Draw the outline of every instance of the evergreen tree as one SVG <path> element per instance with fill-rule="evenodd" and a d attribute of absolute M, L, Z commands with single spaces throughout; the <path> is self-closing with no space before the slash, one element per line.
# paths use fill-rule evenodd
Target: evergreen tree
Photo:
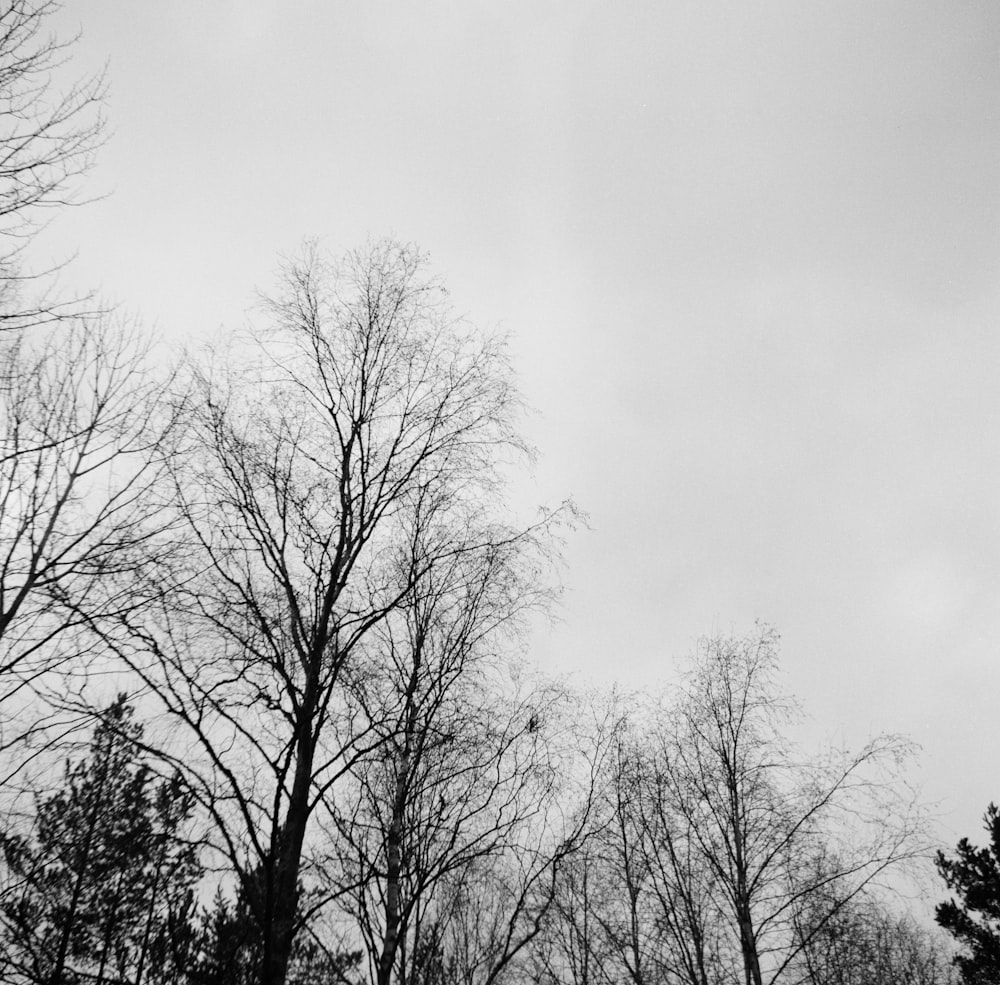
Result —
<path fill-rule="evenodd" d="M 159 779 L 141 757 L 138 744 L 143 732 L 123 695 L 100 716 L 86 759 L 67 763 L 63 788 L 37 803 L 34 831 L 29 838 L 13 833 L 0 834 L 0 842 L 10 887 L 0 902 L 4 938 L 0 968 L 12 980 L 51 985 L 80 981 L 141 983 L 172 980 L 176 969 L 169 956 L 177 951 L 193 901 L 193 886 L 199 872 L 193 848 L 179 837 L 194 804 L 178 778 Z"/>
<path fill-rule="evenodd" d="M 256 985 L 260 980 L 263 951 L 263 938 L 255 911 L 260 912 L 259 900 L 263 893 L 264 867 L 259 867 L 252 874 L 248 885 L 242 886 L 233 902 L 218 889 L 211 907 L 203 912 L 195 932 L 197 955 L 188 963 L 186 982 L 190 985 Z M 298 932 L 293 942 L 288 975 L 289 985 L 331 985 L 338 982 L 350 985 L 358 980 L 352 976 L 361 963 L 361 951 L 345 951 L 325 947 L 317 940 Z M 299 887 L 300 908 L 311 901 L 310 894 Z"/>
<path fill-rule="evenodd" d="M 984 817 L 984 825 L 990 836 L 990 845 L 984 849 L 973 846 L 964 837 L 958 844 L 956 858 L 947 858 L 942 851 L 938 853 L 937 868 L 949 887 L 961 898 L 961 905 L 952 899 L 937 906 L 936 921 L 956 938 L 966 951 L 954 958 L 965 985 L 994 985 L 1000 981 L 1000 810 L 991 802 Z"/>

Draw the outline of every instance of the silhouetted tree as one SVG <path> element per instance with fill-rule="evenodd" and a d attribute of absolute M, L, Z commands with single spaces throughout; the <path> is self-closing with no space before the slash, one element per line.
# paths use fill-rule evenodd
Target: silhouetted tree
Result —
<path fill-rule="evenodd" d="M 153 491 L 164 462 L 163 436 L 169 429 L 169 415 L 162 399 L 165 381 L 151 372 L 147 362 L 148 347 L 140 333 L 98 319 L 81 319 L 0 338 L 0 788 L 23 761 L 12 748 L 46 725 L 43 708 L 32 700 L 43 689 L 55 690 L 60 700 L 77 687 L 62 677 L 56 689 L 50 671 L 79 671 L 81 685 L 104 651 L 95 647 L 89 628 L 97 620 L 143 605 L 143 590 L 136 576 L 149 562 L 148 539 L 159 524 L 150 521 L 158 513 Z"/>
<path fill-rule="evenodd" d="M 609 947 L 626 970 L 630 981 L 641 983 L 651 979 L 681 985 L 715 985 L 734 974 L 734 949 L 725 915 L 726 891 L 715 866 L 704 854 L 694 801 L 702 794 L 674 773 L 673 734 L 668 727 L 642 727 L 637 721 L 618 745 L 607 795 L 608 817 L 599 839 L 605 864 L 602 886 L 613 887 L 614 904 L 596 915 Z"/>
<path fill-rule="evenodd" d="M 796 920 L 797 930 L 805 944 L 793 964 L 797 980 L 813 985 L 948 985 L 956 979 L 942 932 L 922 925 L 911 916 L 896 914 L 887 901 L 874 894 L 861 894 L 829 915 L 833 901 L 820 892 L 815 899 L 804 901 Z"/>
<path fill-rule="evenodd" d="M 192 921 L 182 960 L 175 963 L 185 969 L 184 982 L 188 985 L 256 985 L 260 980 L 263 955 L 263 939 L 256 915 L 260 905 L 252 902 L 250 896 L 263 893 L 265 873 L 259 866 L 250 879 L 240 884 L 232 901 L 218 888 L 210 906 Z M 325 944 L 319 935 L 298 934 L 293 943 L 289 964 L 287 981 L 293 985 L 354 985 L 359 980 L 353 973 L 361 963 L 361 951 L 348 951 Z M 303 910 L 308 911 L 310 899 L 300 889 L 300 908 L 296 923 L 303 924 Z"/>
<path fill-rule="evenodd" d="M 545 580 L 538 577 L 546 562 L 545 528 L 498 536 L 499 531 L 478 529 L 472 519 L 457 525 L 454 514 L 425 489 L 412 515 L 412 528 L 397 549 L 402 583 L 412 582 L 411 591 L 371 634 L 355 682 L 357 700 L 369 709 L 378 750 L 356 761 L 326 807 L 333 823 L 325 826 L 331 837 L 326 883 L 361 932 L 378 985 L 409 980 L 429 953 L 421 938 L 428 928 L 441 929 L 432 917 L 437 886 L 445 877 L 479 859 L 501 854 L 545 808 L 552 795 L 551 728 L 559 718 L 563 696 L 553 687 L 511 684 L 510 639 L 526 610 L 544 606 L 552 594 Z"/>
<path fill-rule="evenodd" d="M 247 881 L 247 863 L 264 866 L 265 892 L 257 904 L 264 950 L 262 982 L 283 984 L 296 932 L 295 913 L 307 836 L 314 810 L 353 762 L 383 741 L 353 684 L 365 670 L 362 652 L 373 630 L 408 597 L 423 571 L 398 566 L 397 548 L 423 495 L 445 504 L 455 524 L 492 511 L 499 486 L 499 463 L 525 451 L 513 425 L 519 402 L 501 340 L 483 337 L 454 319 L 415 249 L 381 242 L 331 265 L 313 252 L 285 269 L 282 292 L 267 305 L 269 324 L 241 349 L 193 372 L 192 395 L 173 465 L 173 509 L 189 545 L 183 565 L 163 572 L 174 586 L 162 608 L 124 616 L 110 644 L 126 657 L 201 752 L 174 753 L 216 824 L 217 846 Z M 491 537 L 510 539 L 506 524 L 476 524 Z M 446 558 L 457 548 L 445 542 Z"/>
<path fill-rule="evenodd" d="M 17 329 L 62 317 L 74 307 L 54 300 L 23 300 L 25 276 L 20 260 L 24 248 L 51 210 L 78 202 L 77 181 L 91 166 L 105 135 L 101 106 L 106 90 L 102 74 L 86 78 L 59 89 L 55 80 L 76 39 L 60 40 L 53 35 L 50 22 L 61 5 L 55 0 L 4 0 L 0 5 L 0 329 Z"/>
<path fill-rule="evenodd" d="M 846 906 L 887 869 L 922 851 L 920 817 L 896 781 L 907 744 L 882 736 L 856 753 L 833 752 L 822 757 L 803 757 L 789 746 L 786 728 L 791 705 L 776 688 L 777 636 L 765 627 L 748 638 L 717 638 L 704 641 L 675 698 L 637 709 L 608 758 L 592 834 L 577 864 L 564 869 L 562 886 L 537 958 L 546 982 L 723 985 L 742 979 L 749 985 L 799 982 L 799 955 Z"/>
<path fill-rule="evenodd" d="M 942 851 L 937 854 L 937 868 L 949 888 L 958 895 L 959 903 L 953 898 L 937 906 L 936 921 L 954 937 L 965 951 L 954 958 L 965 985 L 983 985 L 1000 981 L 1000 810 L 991 802 L 984 816 L 984 826 L 989 835 L 988 847 L 978 848 L 963 837 L 958 844 L 955 857 L 949 858 Z"/>
<path fill-rule="evenodd" d="M 923 850 L 921 815 L 897 785 L 899 764 L 908 756 L 908 745 L 894 736 L 879 736 L 857 752 L 832 752 L 828 757 L 802 761 L 792 755 L 783 728 L 791 706 L 776 688 L 777 635 L 766 626 L 747 638 L 714 638 L 704 642 L 686 680 L 677 709 L 662 731 L 656 768 L 687 834 L 715 881 L 718 906 L 732 926 L 746 985 L 786 981 L 793 961 L 806 942 L 794 932 L 794 917 L 802 900 L 818 900 L 828 887 L 837 887 L 824 918 L 815 922 L 817 930 L 885 870 L 918 856 Z"/>
<path fill-rule="evenodd" d="M 4 833 L 0 839 L 6 870 L 6 887 L 0 899 L 3 950 L 0 966 L 11 979 L 47 985 L 80 980 L 142 982 L 169 979 L 172 969 L 164 960 L 163 938 L 171 933 L 170 920 L 190 911 L 192 886 L 199 875 L 194 848 L 181 838 L 192 809 L 192 800 L 177 776 L 159 780 L 138 753 L 143 731 L 124 698 L 120 698 L 101 715 L 86 758 L 67 764 L 63 789 L 39 801 L 32 836 Z M 154 951 L 162 956 L 155 964 L 149 957 Z"/>
<path fill-rule="evenodd" d="M 559 700 L 541 704 L 522 718 L 525 734 L 537 740 L 544 751 L 523 759 L 530 797 L 526 813 L 512 800 L 510 807 L 519 820 L 484 852 L 466 851 L 437 880 L 432 894 L 423 903 L 422 922 L 432 930 L 432 968 L 444 969 L 447 981 L 469 985 L 495 985 L 536 980 L 537 953 L 560 906 L 564 874 L 583 863 L 593 831 L 593 814 L 599 794 L 599 785 L 620 724 L 614 706 L 567 693 Z M 406 983 L 422 969 L 404 960 L 399 964 L 399 983 Z M 414 935 L 413 947 L 425 961 L 430 959 L 422 933 Z M 503 817 L 506 806 L 501 796 L 497 816 Z M 498 805 L 488 805 L 488 816 Z M 517 785 L 506 788 L 519 793 Z"/>

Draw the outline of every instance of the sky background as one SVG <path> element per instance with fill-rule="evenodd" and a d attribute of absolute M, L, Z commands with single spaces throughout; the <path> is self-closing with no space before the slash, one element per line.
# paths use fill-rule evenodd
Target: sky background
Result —
<path fill-rule="evenodd" d="M 879 730 L 905 732 L 924 746 L 914 779 L 940 808 L 945 840 L 978 835 L 982 810 L 1000 795 L 1000 279 L 1000 6 L 993 0 L 678 2 L 428 2 L 71 0 L 57 22 L 61 33 L 84 32 L 71 66 L 78 73 L 108 67 L 111 138 L 85 188 L 106 198 L 59 217 L 37 246 L 58 256 L 77 251 L 66 284 L 94 286 L 173 340 L 242 325 L 257 292 L 272 285 L 279 255 L 316 236 L 334 253 L 386 234 L 420 244 L 448 285 L 456 308 L 486 328 L 507 331 L 531 415 L 524 430 L 541 455 L 525 499 L 552 504 L 572 494 L 592 524 L 568 540 L 561 622 L 536 632 L 531 651 L 544 667 L 638 687 L 668 680 L 700 635 L 750 631 L 758 618 L 780 630 L 787 684 L 809 712 L 813 737 L 833 735 L 857 746 Z"/>

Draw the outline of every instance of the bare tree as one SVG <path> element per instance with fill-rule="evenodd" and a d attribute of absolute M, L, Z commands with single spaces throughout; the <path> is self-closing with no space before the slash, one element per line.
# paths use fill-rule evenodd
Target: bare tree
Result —
<path fill-rule="evenodd" d="M 627 906 L 615 925 L 604 921 L 605 930 L 616 944 L 633 982 L 663 981 L 689 985 L 712 985 L 729 979 L 733 971 L 720 906 L 720 883 L 712 865 L 703 857 L 691 802 L 678 802 L 678 797 L 692 793 L 670 781 L 670 757 L 656 728 L 633 731 L 619 747 L 614 767 L 610 821 L 605 830 L 608 857 L 613 861 L 608 879 L 622 883 Z"/>
<path fill-rule="evenodd" d="M 515 861 L 531 860 L 530 875 L 534 883 L 520 905 L 523 910 L 546 884 L 547 851 L 566 855 L 579 830 L 562 826 L 558 796 L 563 791 L 553 772 L 550 717 L 561 697 L 540 691 L 502 696 L 481 688 L 438 756 L 420 755 L 420 764 L 409 763 L 404 774 L 394 753 L 388 754 L 381 783 L 375 782 L 378 765 L 363 771 L 365 802 L 340 815 L 340 869 L 347 888 L 339 900 L 348 920 L 356 924 L 372 960 L 374 982 L 421 982 L 432 941 L 444 953 L 453 925 L 454 892 L 474 874 L 493 864 L 501 871 Z M 510 951 L 521 943 L 523 932 L 517 927 L 509 942 Z"/>
<path fill-rule="evenodd" d="M 906 742 L 881 736 L 857 752 L 804 757 L 790 746 L 785 731 L 793 706 L 776 688 L 777 636 L 764 626 L 755 637 L 706 639 L 676 698 L 638 705 L 609 759 L 592 835 L 574 867 L 566 869 L 550 927 L 535 953 L 543 982 L 721 985 L 742 978 L 750 985 L 800 982 L 805 956 L 851 907 L 893 867 L 923 854 L 921 821 L 898 774 L 909 750 Z"/>
<path fill-rule="evenodd" d="M 433 906 L 433 935 L 444 979 L 413 976 L 412 985 L 431 985 L 437 980 L 471 985 L 499 985 L 507 982 L 544 981 L 554 923 L 559 922 L 567 880 L 584 869 L 594 831 L 594 812 L 600 796 L 600 785 L 621 724 L 614 704 L 567 692 L 564 700 L 536 719 L 547 756 L 546 782 L 537 787 L 535 809 L 505 843 L 449 873 L 437 886 Z"/>
<path fill-rule="evenodd" d="M 811 925 L 817 934 L 844 906 L 890 868 L 923 853 L 920 819 L 899 783 L 898 768 L 909 752 L 907 744 L 891 736 L 878 737 L 856 753 L 835 753 L 817 760 L 797 760 L 781 732 L 791 707 L 775 690 L 777 636 L 765 626 L 754 637 L 705 640 L 687 682 L 660 759 L 660 775 L 719 890 L 719 906 L 728 914 L 742 960 L 744 980 L 750 985 L 782 981 L 808 940 L 795 932 L 795 916 L 804 900 L 833 902 Z"/>
<path fill-rule="evenodd" d="M 891 903 L 878 894 L 864 893 L 837 908 L 832 918 L 828 915 L 836 902 L 827 895 L 811 900 L 805 900 L 796 919 L 797 930 L 805 944 L 793 963 L 792 980 L 813 985 L 947 985 L 958 980 L 945 938 L 936 928 L 924 926 L 910 915 L 897 913 Z"/>
<path fill-rule="evenodd" d="M 24 248 L 50 211 L 79 201 L 76 183 L 92 165 L 96 151 L 103 142 L 105 127 L 101 108 L 106 88 L 103 75 L 90 76 L 59 89 L 56 80 L 77 39 L 58 40 L 48 27 L 61 5 L 55 0 L 6 0 L 0 4 L 0 243 L 0 328 L 19 328 L 65 315 L 66 305 L 52 300 L 21 301 L 22 287 L 27 278 L 20 261 Z"/>
<path fill-rule="evenodd" d="M 0 341 L 0 753 L 4 754 L 0 783 L 23 761 L 11 748 L 41 726 L 39 705 L 25 708 L 50 681 L 53 669 L 76 670 L 95 642 L 82 632 L 89 622 L 143 604 L 134 576 L 147 562 L 147 544 L 154 528 L 152 492 L 163 464 L 164 436 L 170 424 L 161 398 L 166 381 L 149 372 L 146 343 L 137 330 L 113 326 L 104 319 L 86 319 L 14 334 Z M 85 677 L 68 683 L 70 692 L 85 683 Z M 59 688 L 65 698 L 68 680 L 63 676 Z"/>
<path fill-rule="evenodd" d="M 712 985 L 732 979 L 732 967 L 723 960 L 727 930 L 719 910 L 717 879 L 701 855 L 688 818 L 674 804 L 672 787 L 664 781 L 658 732 L 634 695 L 627 703 L 638 706 L 616 736 L 600 787 L 601 794 L 594 812 L 593 832 L 585 848 L 563 872 L 554 913 L 536 958 L 544 973 L 538 977 L 544 982 L 571 982 L 575 985 L 601 985 L 628 981 L 636 985 Z"/>
<path fill-rule="evenodd" d="M 424 275 L 424 259 L 411 248 L 383 242 L 330 264 L 313 251 L 284 269 L 282 291 L 267 303 L 268 327 L 193 374 L 194 399 L 175 458 L 172 495 L 190 547 L 184 564 L 172 569 L 169 605 L 123 621 L 118 646 L 182 728 L 190 747 L 176 753 L 216 823 L 219 849 L 242 874 L 263 939 L 262 982 L 283 983 L 294 936 L 303 858 L 312 815 L 350 765 L 384 741 L 354 685 L 370 666 L 371 634 L 409 597 L 428 569 L 474 546 L 446 543 L 412 568 L 398 564 L 398 547 L 422 498 L 451 503 L 452 516 L 488 515 L 499 485 L 498 463 L 526 452 L 512 425 L 519 403 L 501 340 L 482 337 L 451 317 L 440 287 Z M 248 872 L 264 873 L 251 886 Z"/>
<path fill-rule="evenodd" d="M 449 874 L 502 852 L 543 809 L 549 798 L 551 753 L 547 746 L 549 712 L 561 693 L 546 687 L 516 688 L 510 680 L 511 664 L 507 644 L 526 610 L 547 605 L 552 593 L 540 573 L 548 564 L 548 522 L 521 532 L 477 528 L 474 517 L 455 515 L 452 501 L 431 501 L 425 488 L 413 513 L 414 529 L 400 547 L 399 564 L 412 590 L 372 633 L 366 647 L 368 667 L 354 679 L 380 742 L 374 755 L 356 760 L 330 808 L 338 854 L 328 877 L 343 908 L 362 934 L 379 985 L 388 985 L 397 967 L 400 983 L 418 979 L 429 933 L 437 926 L 433 917 L 436 888 Z"/>
<path fill-rule="evenodd" d="M 532 943 L 530 980 L 541 985 L 608 985 L 629 979 L 627 970 L 622 966 L 619 944 L 609 915 L 619 913 L 620 886 L 608 879 L 610 868 L 601 848 L 596 849 L 592 839 L 564 865 L 556 884 L 552 908 L 543 933 Z"/>

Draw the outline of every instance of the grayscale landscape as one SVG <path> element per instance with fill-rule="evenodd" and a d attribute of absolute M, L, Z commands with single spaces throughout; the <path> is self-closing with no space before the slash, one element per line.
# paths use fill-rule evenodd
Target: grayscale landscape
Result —
<path fill-rule="evenodd" d="M 978 0 L 717 3 L 483 2 L 0 0 L 0 985 L 987 985 L 1000 982 L 1000 790 L 997 772 L 1000 614 L 1000 7 Z"/>

